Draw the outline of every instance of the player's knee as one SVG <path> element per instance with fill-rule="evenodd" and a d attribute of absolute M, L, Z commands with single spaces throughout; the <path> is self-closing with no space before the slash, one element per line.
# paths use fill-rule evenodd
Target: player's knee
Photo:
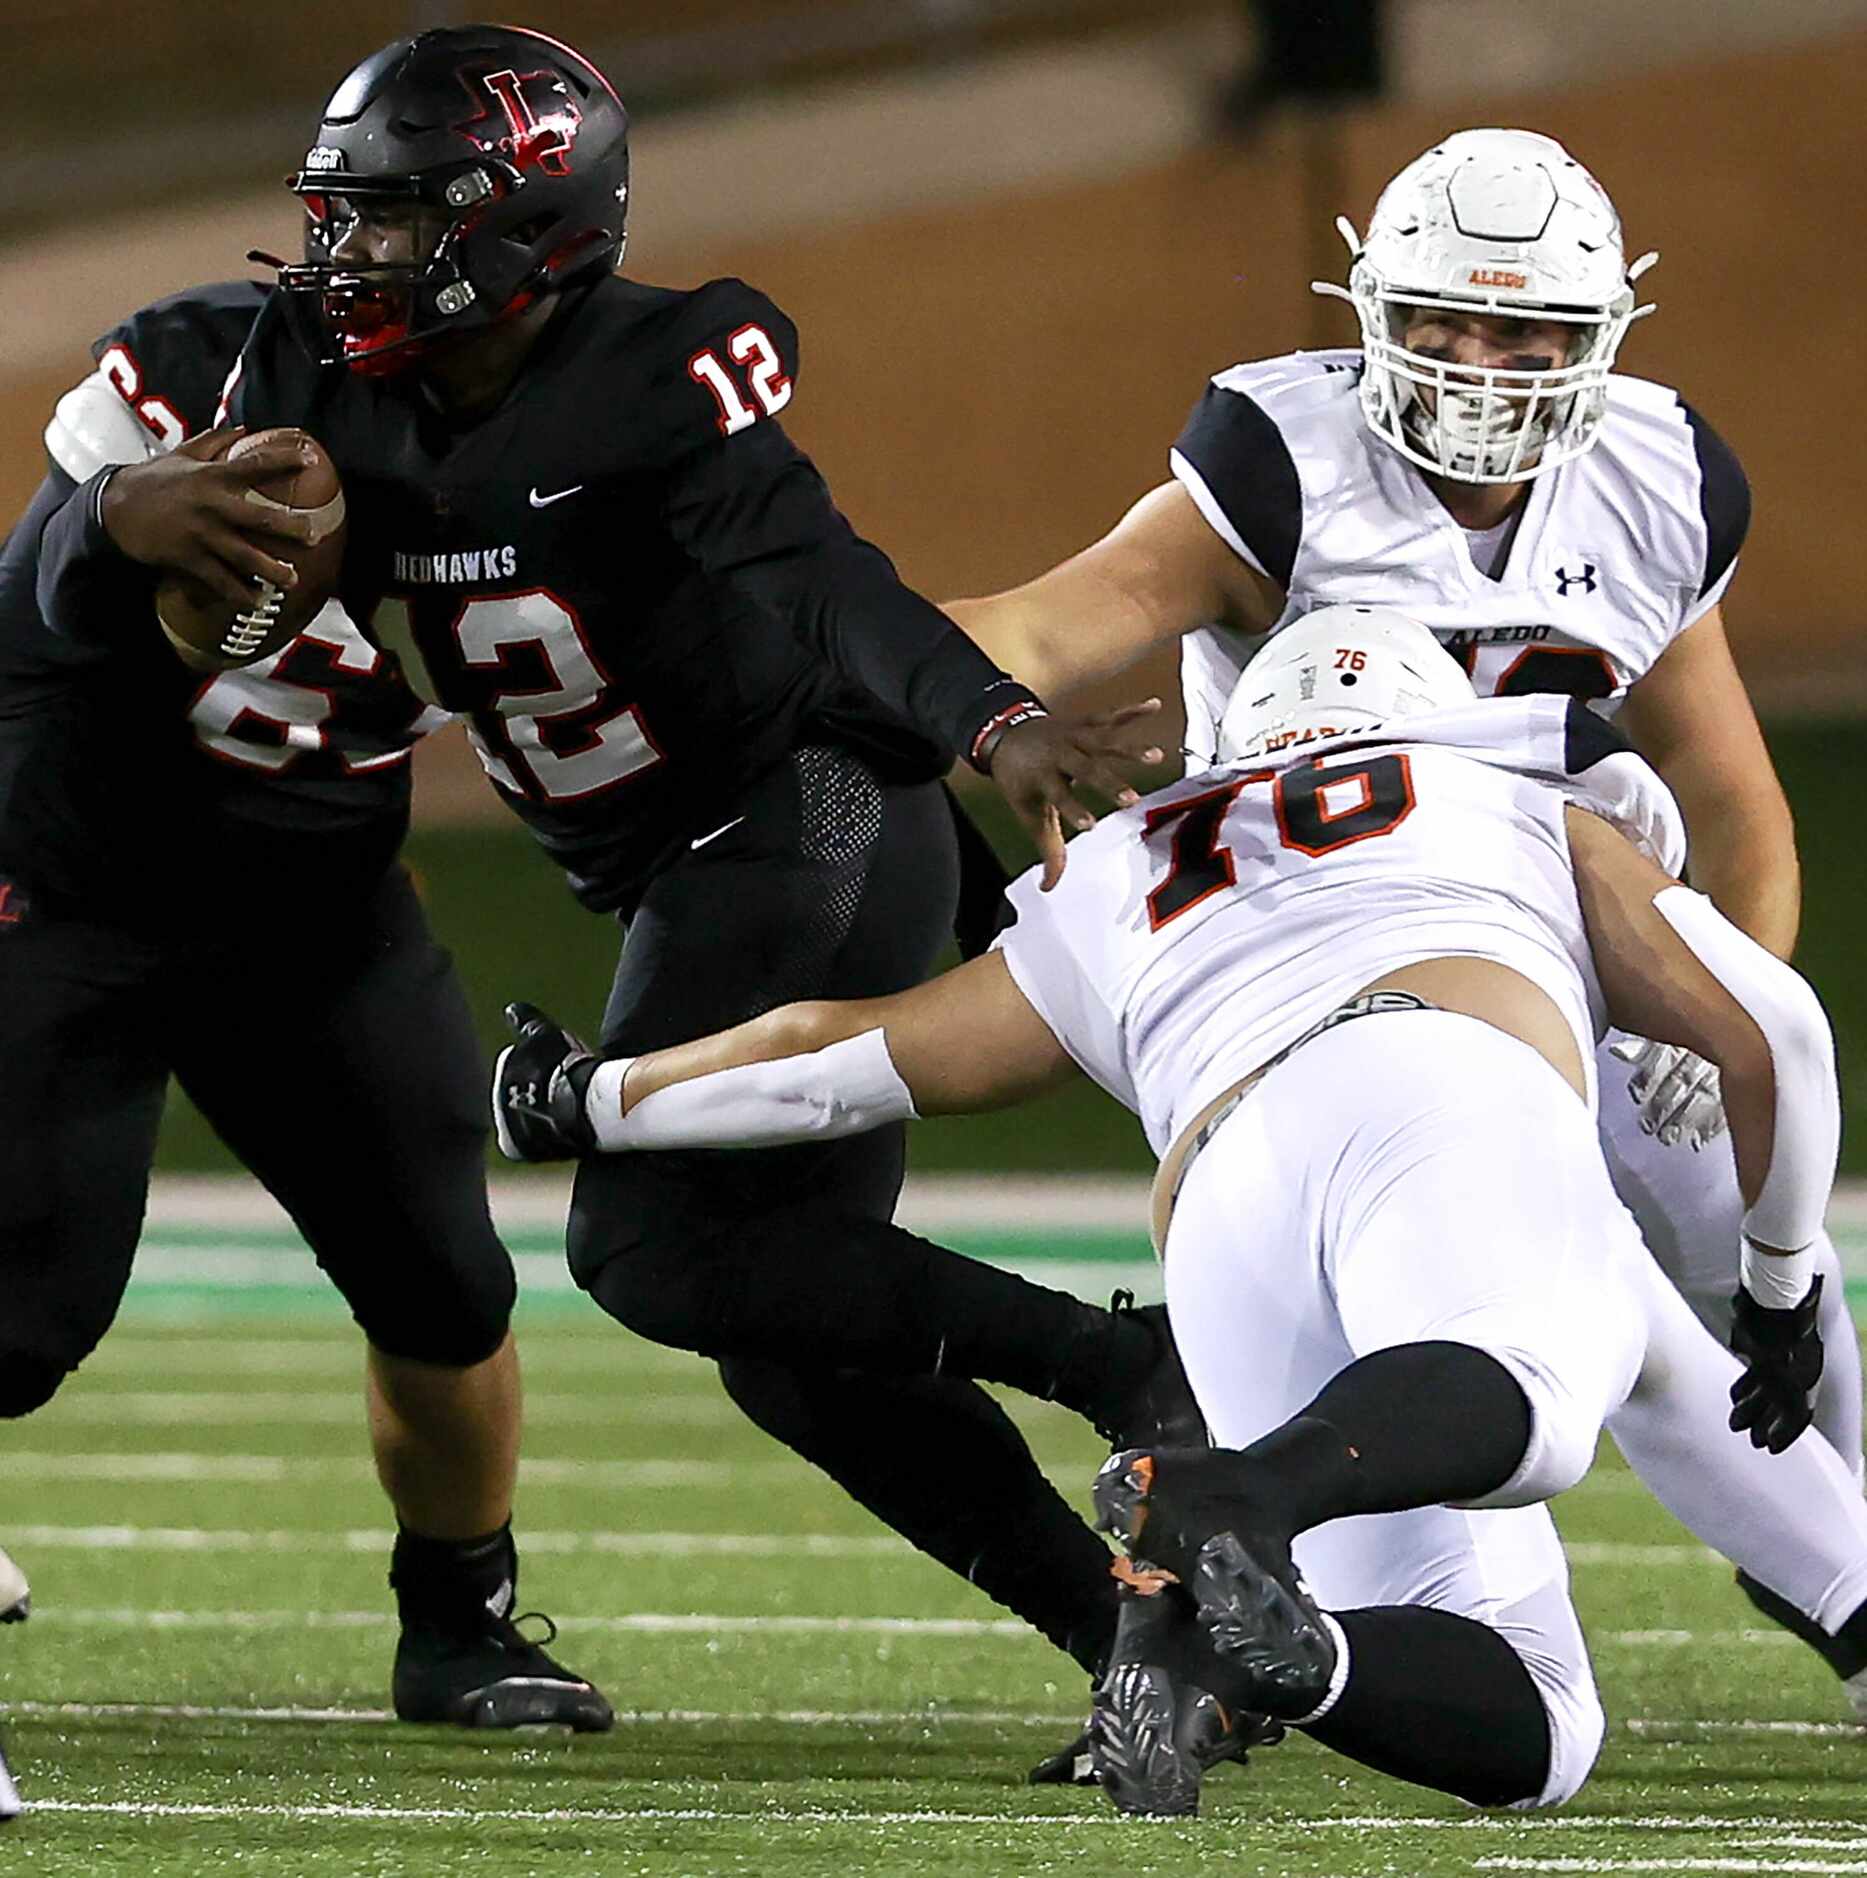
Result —
<path fill-rule="evenodd" d="M 509 1256 L 494 1242 L 497 1254 L 450 1262 L 444 1271 L 427 1273 L 417 1282 L 412 1273 L 387 1286 L 372 1287 L 366 1295 L 346 1292 L 358 1323 L 373 1347 L 388 1355 L 447 1368 L 467 1369 L 489 1359 L 505 1342 L 516 1297 L 516 1282 Z"/>
<path fill-rule="evenodd" d="M 13 1419 L 29 1415 L 50 1402 L 70 1372 L 67 1366 L 42 1354 L 13 1348 L 0 1347 L 0 1418 Z"/>

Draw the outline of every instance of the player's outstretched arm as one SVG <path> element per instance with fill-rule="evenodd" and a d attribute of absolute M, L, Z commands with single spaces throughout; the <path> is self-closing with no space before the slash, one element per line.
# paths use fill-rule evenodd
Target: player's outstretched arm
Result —
<path fill-rule="evenodd" d="M 994 595 L 945 601 L 944 608 L 998 665 L 1052 700 L 1063 701 L 1086 685 L 1120 674 L 1144 656 L 1206 623 L 1219 622 L 1247 631 L 1267 630 L 1283 607 L 1282 594 L 1223 543 L 1178 482 L 1167 482 L 1142 497 L 1104 538 L 1026 584 Z"/>
<path fill-rule="evenodd" d="M 1811 1420 L 1810 1395 L 1822 1371 L 1818 1319 L 1821 1280 L 1813 1272 L 1813 1245 L 1822 1223 L 1838 1156 L 1840 1117 L 1832 1032 L 1818 998 L 1803 978 L 1719 913 L 1710 900 L 1680 885 L 1599 819 L 1573 808 L 1568 816 L 1572 855 L 1591 948 L 1612 1021 L 1642 1034 L 1681 1045 L 1718 1064 L 1746 1206 L 1733 1346 L 1748 1366 L 1733 1391 L 1732 1427 L 1749 1431 L 1753 1443 L 1779 1453 Z"/>
<path fill-rule="evenodd" d="M 1671 788 L 1684 814 L 1691 844 L 1691 877 L 1729 919 L 1782 959 L 1793 952 L 1800 917 L 1800 879 L 1792 816 L 1746 691 L 1731 657 L 1719 607 L 1713 607 L 1674 641 L 1646 674 L 1630 688 L 1617 722 Z"/>
<path fill-rule="evenodd" d="M 869 1000 L 791 1004 L 733 1029 L 636 1058 L 599 1061 L 529 1006 L 508 1009 L 520 1040 L 503 1054 L 495 1071 L 494 1110 L 501 1147 L 514 1159 L 548 1159 L 583 1152 L 762 1146 L 847 1135 L 918 1116 L 999 1108 L 1040 1093 L 1075 1073 L 1075 1065 L 1015 985 L 1001 957 L 993 952 L 900 995 Z"/>

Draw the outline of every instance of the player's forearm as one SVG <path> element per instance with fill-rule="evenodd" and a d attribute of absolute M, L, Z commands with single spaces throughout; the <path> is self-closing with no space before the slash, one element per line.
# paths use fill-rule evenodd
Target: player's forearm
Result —
<path fill-rule="evenodd" d="M 1820 1230 L 1839 1155 L 1840 1111 L 1832 1031 L 1814 991 L 1801 976 L 1735 927 L 1706 898 L 1680 886 L 1656 895 L 1652 907 L 1733 1000 L 1749 1024 L 1730 1024 L 1728 1048 L 1715 1035 L 1707 1052 L 1725 1073 L 1725 1097 L 1737 1156 L 1740 1185 L 1749 1207 L 1744 1223 L 1747 1235 L 1766 1246 L 1791 1251 L 1810 1245 Z M 1760 1055 L 1747 1040 L 1752 1025 L 1766 1048 Z"/>
<path fill-rule="evenodd" d="M 1771 800 L 1701 809 L 1697 815 L 1686 805 L 1691 841 L 1689 868 L 1692 884 L 1711 898 L 1721 913 L 1781 960 L 1793 954 L 1799 929 L 1801 901 L 1800 876 L 1793 822 L 1785 800 L 1771 777 Z"/>
<path fill-rule="evenodd" d="M 97 510 L 98 477 L 77 485 L 56 471 L 43 486 L 19 528 L 38 531 L 37 599 L 42 617 L 63 638 L 97 647 L 118 637 L 126 613 L 147 618 L 152 582 L 147 572 L 125 559 L 106 533 Z"/>
<path fill-rule="evenodd" d="M 825 1013 L 821 1025 L 780 1012 L 776 1025 L 764 1021 L 628 1063 L 606 1062 L 592 1076 L 584 1110 L 603 1151 L 650 1151 L 702 1147 L 762 1147 L 859 1133 L 916 1115 L 911 1094 L 893 1065 L 882 1029 L 872 1025 L 848 1036 L 837 1013 L 851 1006 L 792 1006 L 792 1011 Z M 790 1053 L 783 1045 L 818 1035 L 832 1039 L 821 1046 Z"/>
<path fill-rule="evenodd" d="M 1128 669 L 1147 653 L 1161 636 L 1145 607 L 1113 581 L 1090 566 L 1070 562 L 1025 585 L 995 595 L 944 601 L 944 609 L 996 664 L 1053 703 L 1067 703 L 1074 692 Z"/>

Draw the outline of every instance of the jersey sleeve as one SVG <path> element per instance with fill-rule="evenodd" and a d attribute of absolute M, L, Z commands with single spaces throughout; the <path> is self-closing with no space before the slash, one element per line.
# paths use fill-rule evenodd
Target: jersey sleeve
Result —
<path fill-rule="evenodd" d="M 1301 537 L 1303 504 L 1299 477 L 1292 454 L 1278 426 L 1249 393 L 1214 381 L 1194 408 L 1170 455 L 1170 468 L 1214 531 L 1253 568 L 1285 589 L 1289 586 Z"/>
<path fill-rule="evenodd" d="M 791 396 L 797 365 L 795 329 L 771 302 L 739 282 L 718 282 L 698 293 L 675 327 L 678 337 L 653 404 L 667 433 L 663 516 L 672 537 L 695 562 L 794 630 L 840 673 L 944 747 L 963 757 L 994 718 L 1032 695 L 1008 677 L 941 611 L 902 582 L 887 555 L 856 532 L 836 507 L 822 477 L 776 421 Z"/>
<path fill-rule="evenodd" d="M 1096 913 L 1079 902 L 1080 874 L 1089 863 L 1081 855 L 1054 890 L 1045 895 L 1039 884 L 1041 869 L 1031 868 L 1006 890 L 1017 919 L 993 941 L 1023 996 L 1074 1062 L 1095 1082 L 1132 1111 L 1139 1111 L 1139 1099 L 1125 1061 L 1119 1022 L 1097 988 L 1070 936 L 1073 922 Z"/>
<path fill-rule="evenodd" d="M 1691 432 L 1699 473 L 1699 506 L 1705 538 L 1704 563 L 1696 597 L 1690 602 L 1682 625 L 1689 627 L 1719 603 L 1735 571 L 1736 562 L 1747 535 L 1751 513 L 1751 490 L 1745 473 L 1733 450 L 1701 415 L 1681 402 Z"/>
<path fill-rule="evenodd" d="M 44 433 L 51 474 L 32 513 L 44 516 L 37 545 L 37 593 L 41 614 L 53 631 L 71 642 L 104 647 L 114 638 L 127 611 L 144 611 L 155 576 L 122 556 L 103 529 L 100 502 L 104 483 L 115 468 L 151 459 L 213 425 L 223 385 L 268 294 L 257 282 L 229 282 L 187 291 L 136 312 L 101 336 L 92 348 L 97 368 L 61 398 Z"/>
<path fill-rule="evenodd" d="M 1682 877 L 1686 859 L 1686 830 L 1676 799 L 1657 773 L 1616 728 L 1580 700 L 1568 701 L 1564 726 L 1564 769 L 1569 779 L 1562 792 L 1577 806 L 1604 818 L 1671 875 Z"/>

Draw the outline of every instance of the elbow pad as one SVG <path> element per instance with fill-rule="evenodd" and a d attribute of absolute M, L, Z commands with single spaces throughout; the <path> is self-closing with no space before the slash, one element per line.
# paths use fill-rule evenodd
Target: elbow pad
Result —
<path fill-rule="evenodd" d="M 585 1103 L 601 1151 L 768 1146 L 844 1137 L 917 1116 L 910 1093 L 889 1056 L 883 1030 L 878 1027 L 815 1052 L 711 1072 L 651 1093 L 621 1115 L 620 1092 L 626 1061 L 601 1064 L 594 1076 Z"/>
<path fill-rule="evenodd" d="M 1725 919 L 1708 898 L 1680 885 L 1658 893 L 1652 904 L 1678 936 L 1756 1022 L 1770 1051 L 1775 1087 L 1775 1121 L 1771 1161 L 1756 1200 L 1744 1218 L 1744 1232 L 1762 1245 L 1794 1252 L 1809 1244 L 1820 1233 L 1835 1175 L 1840 1137 L 1840 1109 L 1832 1031 L 1820 1001 L 1805 979 Z"/>

